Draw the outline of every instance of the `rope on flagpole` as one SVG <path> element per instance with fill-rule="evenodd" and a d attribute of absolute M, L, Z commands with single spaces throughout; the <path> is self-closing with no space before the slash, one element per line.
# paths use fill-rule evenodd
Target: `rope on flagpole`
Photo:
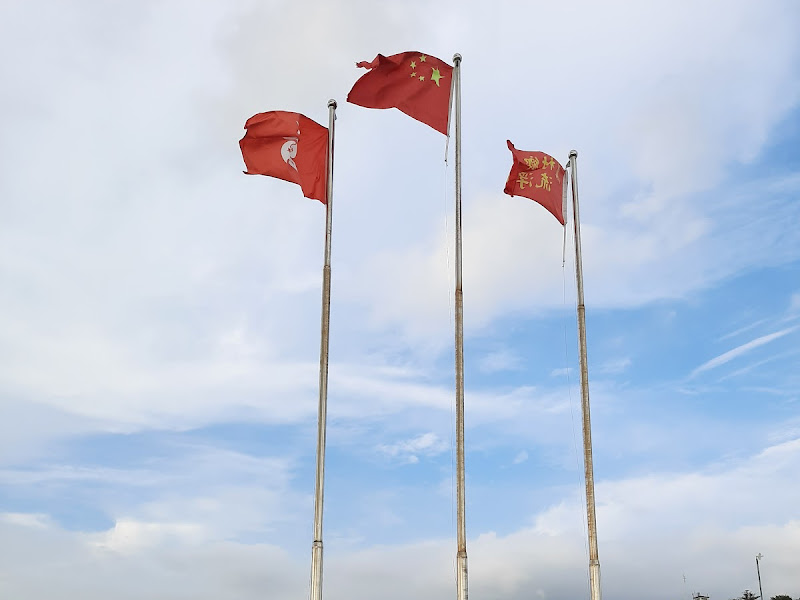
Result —
<path fill-rule="evenodd" d="M 448 114 L 448 131 L 446 135 L 445 158 L 445 165 L 448 161 L 449 148 L 450 134 L 450 128 L 452 112 L 454 94 L 456 82 L 455 77 L 451 77 L 451 87 L 449 99 Z M 459 59 L 460 61 L 460 54 Z"/>
<path fill-rule="evenodd" d="M 568 181 L 566 175 L 566 167 L 564 175 L 565 179 L 562 188 L 562 214 L 564 218 L 562 250 L 562 271 L 564 267 L 566 259 L 567 223 L 568 214 L 567 203 L 567 195 Z M 569 167 L 569 163 L 567 163 L 567 168 Z"/>

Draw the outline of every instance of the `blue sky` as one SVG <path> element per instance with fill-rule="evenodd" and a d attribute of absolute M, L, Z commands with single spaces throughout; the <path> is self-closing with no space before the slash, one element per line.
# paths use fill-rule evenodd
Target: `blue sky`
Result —
<path fill-rule="evenodd" d="M 511 160 L 504 141 L 561 158 L 578 149 L 600 560 L 606 597 L 689 598 L 694 591 L 725 599 L 758 587 L 753 558 L 761 552 L 764 595 L 799 595 L 800 343 L 800 8 L 789 2 L 531 3 L 522 13 L 518 3 L 337 1 L 73 3 L 5 2 L 0 9 L 0 463 L 0 596 L 12 598 L 298 598 L 307 593 L 311 543 L 324 208 L 281 180 L 243 176 L 238 143 L 246 118 L 264 110 L 293 110 L 325 124 L 327 98 L 339 100 L 334 205 L 332 326 L 325 522 L 325 598 L 437 598 L 454 593 L 455 513 L 452 312 L 453 167 L 442 135 L 396 111 L 370 111 L 344 102 L 362 59 L 415 49 L 446 59 L 463 54 L 464 262 L 468 551 L 471 595 L 506 600 L 588 598 L 572 239 L 562 266 L 562 229 L 541 206 L 501 193 Z"/>

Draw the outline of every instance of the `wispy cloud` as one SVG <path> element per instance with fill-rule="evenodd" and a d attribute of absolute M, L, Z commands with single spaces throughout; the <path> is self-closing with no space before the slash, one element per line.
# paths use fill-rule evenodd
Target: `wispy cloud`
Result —
<path fill-rule="evenodd" d="M 720 337 L 718 341 L 722 341 L 734 337 L 751 330 L 760 325 L 764 324 L 768 319 L 759 319 L 759 320 L 739 328 Z"/>
<path fill-rule="evenodd" d="M 632 364 L 632 360 L 628 356 L 623 358 L 613 359 L 607 361 L 598 367 L 597 372 L 599 374 L 619 374 L 623 372 Z"/>
<path fill-rule="evenodd" d="M 485 373 L 492 373 L 504 371 L 512 371 L 521 369 L 522 365 L 521 359 L 519 355 L 508 350 L 499 350 L 488 354 L 481 359 L 479 365 L 479 369 Z"/>
<path fill-rule="evenodd" d="M 726 352 L 710 360 L 693 370 L 689 377 L 694 377 L 700 373 L 707 371 L 722 365 L 752 350 L 791 333 L 799 328 L 795 326 L 759 337 Z"/>
<path fill-rule="evenodd" d="M 793 313 L 794 312 L 800 312 L 800 291 L 793 293 L 790 300 L 790 306 L 789 311 Z"/>
<path fill-rule="evenodd" d="M 130 519 L 119 519 L 112 529 L 93 535 L 89 536 L 90 544 L 99 549 L 120 553 L 139 552 L 146 548 L 158 546 L 168 540 L 176 538 L 186 541 L 196 543 L 205 539 L 206 533 L 202 525 L 194 523 L 166 523 L 142 522 Z"/>
<path fill-rule="evenodd" d="M 435 456 L 445 451 L 448 445 L 433 432 L 429 432 L 407 440 L 405 440 L 392 445 L 382 445 L 378 447 L 380 451 L 392 458 L 398 457 L 409 463 L 418 463 L 420 455 L 429 456 Z"/>
<path fill-rule="evenodd" d="M 0 521 L 14 525 L 18 525 L 36 529 L 45 529 L 52 526 L 52 521 L 49 515 L 36 513 L 0 513 Z"/>

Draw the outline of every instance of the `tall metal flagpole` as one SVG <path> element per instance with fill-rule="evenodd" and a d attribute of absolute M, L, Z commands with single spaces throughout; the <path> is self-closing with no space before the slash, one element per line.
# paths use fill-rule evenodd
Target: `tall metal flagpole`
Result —
<path fill-rule="evenodd" d="M 572 150 L 569 155 L 572 183 L 572 188 L 576 265 L 577 296 L 578 304 L 577 310 L 579 334 L 581 381 L 582 416 L 586 496 L 589 546 L 589 567 L 591 600 L 601 600 L 600 577 L 600 566 L 598 553 L 592 451 L 589 394 L 585 313 L 581 248 L 576 158 L 578 151 Z"/>
<path fill-rule="evenodd" d="M 760 593 L 759 598 L 764 599 L 762 587 L 761 583 L 760 570 L 759 562 L 763 557 L 763 556 L 760 552 L 755 558 L 756 562 L 758 578 L 759 587 L 759 591 Z"/>
<path fill-rule="evenodd" d="M 456 401 L 457 489 L 457 600 L 467 600 L 468 592 L 465 510 L 465 472 L 464 449 L 464 370 L 463 347 L 463 302 L 462 279 L 462 232 L 461 209 L 461 95 L 460 74 L 461 54 L 455 54 L 453 58 L 454 64 L 455 122 L 455 244 L 455 367 Z"/>
<path fill-rule="evenodd" d="M 318 433 L 317 444 L 314 526 L 314 537 L 312 545 L 312 556 L 310 600 L 322 600 L 322 591 L 323 544 L 322 539 L 324 485 L 324 467 L 326 436 L 327 391 L 329 343 L 331 266 L 331 247 L 333 188 L 334 136 L 335 112 L 337 104 L 332 98 L 328 103 L 329 115 L 327 165 L 327 189 L 325 242 L 323 276 L 320 357 L 319 383 Z"/>

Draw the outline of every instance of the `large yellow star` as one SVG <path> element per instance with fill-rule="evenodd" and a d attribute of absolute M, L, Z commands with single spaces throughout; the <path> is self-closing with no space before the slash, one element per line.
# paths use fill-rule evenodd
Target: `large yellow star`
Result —
<path fill-rule="evenodd" d="M 439 81 L 442 77 L 438 68 L 432 68 L 432 73 L 430 77 L 430 80 L 436 83 L 437 87 L 441 87 Z"/>

